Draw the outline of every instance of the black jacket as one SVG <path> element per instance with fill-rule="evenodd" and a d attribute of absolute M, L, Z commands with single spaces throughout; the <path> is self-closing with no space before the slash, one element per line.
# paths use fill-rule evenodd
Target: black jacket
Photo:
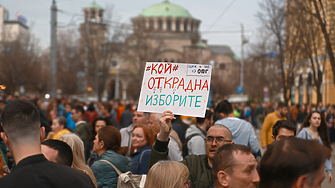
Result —
<path fill-rule="evenodd" d="M 94 188 L 94 185 L 88 175 L 75 169 L 48 161 L 42 154 L 30 156 L 20 161 L 10 174 L 0 179 L 0 187 L 3 188 L 46 188 L 50 187 L 55 188 Z"/>

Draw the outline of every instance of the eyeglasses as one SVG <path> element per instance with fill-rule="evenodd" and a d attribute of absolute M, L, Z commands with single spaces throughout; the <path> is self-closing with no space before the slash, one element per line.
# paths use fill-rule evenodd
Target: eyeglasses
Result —
<path fill-rule="evenodd" d="M 227 166 L 223 169 L 221 170 L 223 171 L 228 168 L 234 166 L 241 164 L 255 164 L 255 165 L 257 169 L 258 164 L 259 166 L 260 160 L 261 158 L 259 157 L 255 158 L 253 157 L 247 161 L 235 163 L 232 164 Z"/>
<path fill-rule="evenodd" d="M 229 140 L 225 140 L 225 138 L 223 137 L 215 137 L 209 136 L 204 139 L 206 143 L 214 143 L 212 142 L 216 141 L 216 143 L 228 142 L 229 143 L 233 141 Z"/>

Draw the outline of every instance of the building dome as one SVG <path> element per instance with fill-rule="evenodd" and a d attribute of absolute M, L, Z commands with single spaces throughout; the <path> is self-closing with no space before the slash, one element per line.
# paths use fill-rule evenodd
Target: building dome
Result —
<path fill-rule="evenodd" d="M 153 5 L 150 7 L 144 10 L 140 15 L 140 16 L 147 17 L 175 17 L 193 18 L 191 14 L 184 8 L 178 5 L 171 3 L 167 0 L 164 1 L 164 2 Z"/>
<path fill-rule="evenodd" d="M 103 8 L 94 1 L 85 8 L 90 9 L 96 9 L 100 10 Z"/>

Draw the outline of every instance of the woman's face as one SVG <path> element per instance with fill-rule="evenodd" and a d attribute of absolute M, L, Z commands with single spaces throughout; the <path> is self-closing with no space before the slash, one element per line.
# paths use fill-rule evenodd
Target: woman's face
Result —
<path fill-rule="evenodd" d="M 320 126 L 321 122 L 321 115 L 318 113 L 313 113 L 310 120 L 310 126 L 312 126 L 318 128 Z"/>
<path fill-rule="evenodd" d="M 144 133 L 142 128 L 136 128 L 133 130 L 132 145 L 135 148 L 140 148 L 148 144 L 147 140 L 145 138 Z"/>
<path fill-rule="evenodd" d="M 51 130 L 52 128 L 52 132 L 56 133 L 63 129 L 63 126 L 59 125 L 58 121 L 59 120 L 55 119 L 52 121 Z"/>
<path fill-rule="evenodd" d="M 95 132 L 97 133 L 99 129 L 104 128 L 102 127 L 106 127 L 106 122 L 102 120 L 98 120 L 97 122 L 96 120 L 95 127 Z"/>
<path fill-rule="evenodd" d="M 103 144 L 101 142 L 100 140 L 99 142 L 99 138 L 98 134 L 95 136 L 95 140 L 92 142 L 94 143 L 93 147 L 93 151 L 97 153 L 101 153 L 100 152 L 103 148 Z"/>

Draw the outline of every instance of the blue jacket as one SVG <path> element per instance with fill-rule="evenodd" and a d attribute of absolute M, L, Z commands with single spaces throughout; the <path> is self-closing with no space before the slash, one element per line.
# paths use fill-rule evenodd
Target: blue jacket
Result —
<path fill-rule="evenodd" d="M 98 161 L 102 159 L 108 161 L 118 168 L 121 172 L 125 172 L 130 171 L 131 167 L 131 159 L 128 157 L 118 154 L 115 152 L 111 150 L 107 150 L 106 152 L 99 156 L 99 158 L 93 163 L 91 167 L 90 167 L 93 172 L 97 182 L 99 188 L 117 188 L 117 183 L 118 175 L 117 173 L 111 165 L 103 161 Z"/>
<path fill-rule="evenodd" d="M 72 113 L 71 112 L 67 112 L 69 113 L 66 113 L 66 117 L 67 127 L 71 128 L 72 130 L 73 133 L 75 129 L 75 123 L 72 119 L 71 117 Z"/>
<path fill-rule="evenodd" d="M 132 166 L 131 167 L 131 172 L 134 174 L 138 174 L 142 175 L 143 174 L 147 174 L 149 170 L 149 161 L 152 147 L 146 145 L 146 146 L 141 147 L 137 152 L 133 152 L 131 155 L 133 162 Z"/>

